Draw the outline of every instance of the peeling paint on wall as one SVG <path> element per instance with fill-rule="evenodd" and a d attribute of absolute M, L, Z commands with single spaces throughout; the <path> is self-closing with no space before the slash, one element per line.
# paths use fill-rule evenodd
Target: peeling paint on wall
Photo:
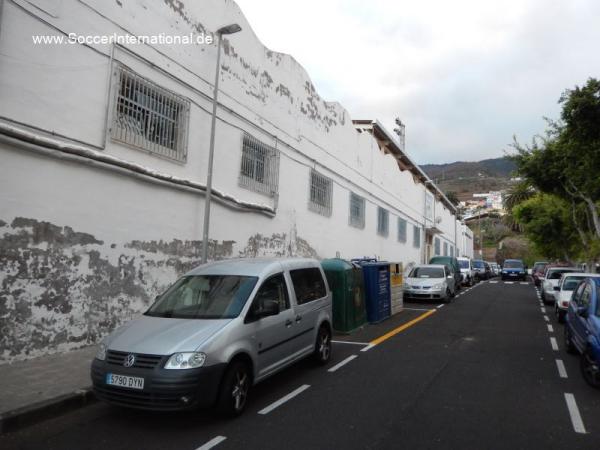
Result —
<path fill-rule="evenodd" d="M 310 245 L 307 241 L 297 236 L 294 230 L 291 234 L 281 233 L 275 233 L 270 236 L 264 236 L 258 233 L 250 237 L 247 244 L 244 249 L 239 252 L 239 257 L 262 257 L 266 256 L 277 257 L 302 257 L 319 258 L 318 254 Z"/>
<path fill-rule="evenodd" d="M 123 323 L 144 311 L 156 295 L 163 291 L 178 277 L 200 264 L 202 242 L 177 240 L 165 241 L 133 241 L 125 243 L 107 243 L 95 236 L 71 228 L 29 218 L 18 217 L 9 222 L 0 221 L 0 363 L 33 357 L 50 353 L 69 350 L 94 343 Z M 210 241 L 209 255 L 216 260 L 232 257 L 234 241 Z"/>

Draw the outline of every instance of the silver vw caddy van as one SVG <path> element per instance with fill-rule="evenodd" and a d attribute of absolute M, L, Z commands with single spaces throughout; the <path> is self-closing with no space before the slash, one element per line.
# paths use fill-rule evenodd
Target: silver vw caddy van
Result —
<path fill-rule="evenodd" d="M 143 315 L 119 328 L 102 341 L 91 367 L 91 376 L 96 397 L 113 404 L 136 408 L 170 411 L 215 405 L 225 415 L 239 415 L 244 409 L 250 387 L 300 359 L 312 355 L 318 363 L 325 364 L 330 360 L 332 327 L 331 296 L 324 274 L 318 261 L 311 259 L 259 259 L 222 260 L 198 267 L 177 280 Z"/>

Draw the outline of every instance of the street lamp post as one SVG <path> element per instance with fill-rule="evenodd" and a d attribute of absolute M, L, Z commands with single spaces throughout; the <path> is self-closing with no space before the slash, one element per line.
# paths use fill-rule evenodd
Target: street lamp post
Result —
<path fill-rule="evenodd" d="M 217 58 L 215 78 L 213 98 L 213 104 L 211 122 L 209 154 L 207 173 L 206 192 L 204 215 L 202 247 L 202 263 L 207 263 L 208 249 L 209 230 L 210 216 L 210 208 L 212 193 L 212 179 L 214 151 L 215 133 L 217 104 L 218 86 L 220 71 L 220 60 L 222 41 L 222 36 L 232 34 L 241 31 L 241 27 L 237 24 L 233 24 L 222 27 L 217 30 L 217 37 L 218 41 L 217 48 Z"/>

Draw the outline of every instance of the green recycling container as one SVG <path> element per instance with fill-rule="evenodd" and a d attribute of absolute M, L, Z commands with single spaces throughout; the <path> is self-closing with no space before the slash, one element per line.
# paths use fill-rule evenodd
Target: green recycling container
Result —
<path fill-rule="evenodd" d="M 321 263 L 332 294 L 333 328 L 337 331 L 349 333 L 366 323 L 366 312 L 362 269 L 345 260 L 336 258 L 322 260 Z"/>

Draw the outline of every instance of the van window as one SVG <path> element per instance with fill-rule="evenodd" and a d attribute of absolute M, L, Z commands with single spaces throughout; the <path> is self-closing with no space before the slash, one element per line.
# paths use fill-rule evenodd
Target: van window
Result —
<path fill-rule="evenodd" d="M 280 311 L 287 310 L 290 306 L 287 288 L 283 274 L 281 273 L 271 277 L 264 282 L 259 289 L 252 304 L 252 312 L 255 313 L 261 310 L 266 301 L 278 301 Z"/>
<path fill-rule="evenodd" d="M 319 269 L 315 267 L 316 268 L 311 268 L 291 270 L 290 273 L 298 305 L 299 304 L 303 304 L 326 296 L 326 291 L 325 284 Z"/>
<path fill-rule="evenodd" d="M 149 316 L 169 318 L 202 319 L 212 319 L 233 318 L 238 316 L 257 282 L 257 277 L 225 275 L 204 275 L 202 276 L 190 276 L 182 277 L 163 294 L 149 309 L 145 314 Z"/>

